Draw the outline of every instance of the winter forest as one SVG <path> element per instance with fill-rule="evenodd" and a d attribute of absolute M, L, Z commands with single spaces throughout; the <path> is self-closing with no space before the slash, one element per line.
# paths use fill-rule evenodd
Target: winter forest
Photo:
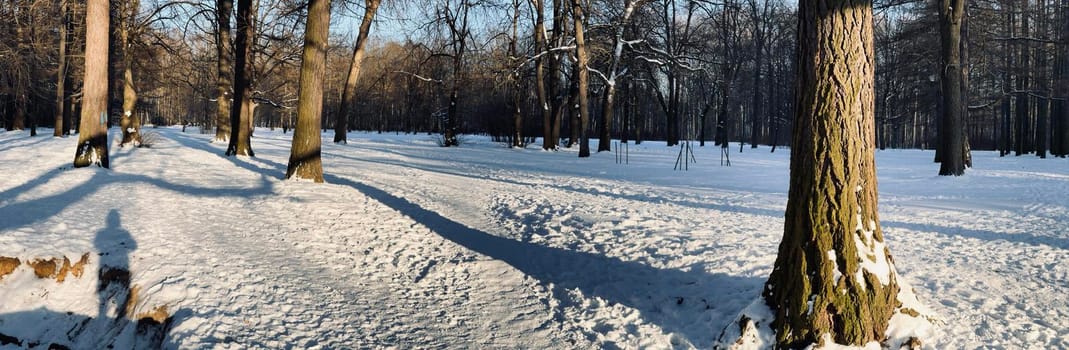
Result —
<path fill-rule="evenodd" d="M 0 349 L 530 348 L 535 349 L 1046 349 L 1069 348 L 1069 70 L 1069 0 L 0 0 L 0 182 Z"/>

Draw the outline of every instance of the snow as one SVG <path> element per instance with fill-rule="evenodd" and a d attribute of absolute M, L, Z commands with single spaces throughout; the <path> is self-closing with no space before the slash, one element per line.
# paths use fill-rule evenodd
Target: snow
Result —
<path fill-rule="evenodd" d="M 460 148 L 440 148 L 428 135 L 352 134 L 348 145 L 333 145 L 331 132 L 324 133 L 323 160 L 326 184 L 283 180 L 291 135 L 260 128 L 252 142 L 258 157 L 223 157 L 226 144 L 210 143 L 213 136 L 159 127 L 160 142 L 151 149 L 110 147 L 112 169 L 70 167 L 76 138 L 29 138 L 23 131 L 0 134 L 0 256 L 34 259 L 91 256 L 81 278 L 38 279 L 25 264 L 0 279 L 0 334 L 38 342 L 54 342 L 75 348 L 140 347 L 147 341 L 134 322 L 115 320 L 114 298 L 97 292 L 100 263 L 128 265 L 130 285 L 140 292 L 131 314 L 142 315 L 164 305 L 172 320 L 160 343 L 165 348 L 711 348 L 720 334 L 739 314 L 764 315 L 754 328 L 766 327 L 772 314 L 759 298 L 781 239 L 788 175 L 788 151 L 769 153 L 765 147 L 732 155 L 733 167 L 718 167 L 719 148 L 698 148 L 689 172 L 672 171 L 678 150 L 653 141 L 630 146 L 630 164 L 616 164 L 610 151 L 580 160 L 572 149 L 546 153 L 537 147 L 511 149 L 474 135 Z M 1000 158 L 992 152 L 973 152 L 975 167 L 962 177 L 938 177 L 929 151 L 878 151 L 880 224 L 894 264 L 903 307 L 938 319 L 896 314 L 887 335 L 899 339 L 917 336 L 929 348 L 1069 348 L 1069 266 L 1064 262 L 1069 245 L 1069 167 L 1064 159 Z"/>

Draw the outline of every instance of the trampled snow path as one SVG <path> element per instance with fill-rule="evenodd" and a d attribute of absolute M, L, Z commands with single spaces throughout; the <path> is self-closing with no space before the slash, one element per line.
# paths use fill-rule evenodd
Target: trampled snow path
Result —
<path fill-rule="evenodd" d="M 708 348 L 723 327 L 756 296 L 772 264 L 782 228 L 782 213 L 786 200 L 787 152 L 750 151 L 732 154 L 734 167 L 716 167 L 719 149 L 700 148 L 689 173 L 671 171 L 678 150 L 652 144 L 631 145 L 631 165 L 616 165 L 610 153 L 580 160 L 570 151 L 511 150 L 477 138 L 461 148 L 440 149 L 426 136 L 354 134 L 349 145 L 323 144 L 327 185 L 282 181 L 290 135 L 259 129 L 253 143 L 257 158 L 222 158 L 225 145 L 208 143 L 208 136 L 160 128 L 165 139 L 152 149 L 113 149 L 113 170 L 68 169 L 74 139 L 28 138 L 24 133 L 0 133 L 0 246 L 0 255 L 26 259 L 112 251 L 96 238 L 126 231 L 137 246 L 128 253 L 132 284 L 142 288 L 139 312 L 166 304 L 175 319 L 163 344 L 183 348 L 475 347 L 480 348 Z M 1069 215 L 1069 165 L 1062 159 L 1000 158 L 986 151 L 973 154 L 978 167 L 961 178 L 938 178 L 927 151 L 886 151 L 878 153 L 882 223 L 900 273 L 946 321 L 936 348 L 1069 348 Z M 74 313 L 67 322 L 98 315 L 100 301 L 94 290 L 98 261 L 91 259 L 83 282 L 40 281 L 15 273 L 0 281 L 0 334 L 36 333 L 3 320 L 39 314 Z"/>

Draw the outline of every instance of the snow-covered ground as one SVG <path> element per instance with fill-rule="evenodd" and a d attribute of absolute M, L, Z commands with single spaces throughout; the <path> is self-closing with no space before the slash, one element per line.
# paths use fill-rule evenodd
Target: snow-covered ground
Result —
<path fill-rule="evenodd" d="M 428 135 L 352 134 L 348 145 L 334 145 L 329 132 L 324 135 L 324 166 L 328 184 L 282 181 L 291 135 L 260 129 L 252 141 L 256 158 L 223 158 L 224 144 L 209 143 L 211 136 L 159 127 L 162 140 L 149 150 L 112 147 L 112 169 L 70 169 L 76 138 L 28 137 L 26 132 L 0 133 L 0 257 L 17 257 L 23 264 L 0 279 L 0 348 L 55 343 L 75 348 L 155 346 L 158 341 L 166 348 L 709 348 L 731 319 L 756 298 L 773 263 L 781 234 L 788 179 L 788 152 L 731 148 L 731 167 L 720 167 L 719 148 L 697 148 L 689 171 L 672 171 L 679 149 L 652 142 L 629 146 L 629 164 L 616 164 L 613 152 L 578 160 L 573 150 L 509 149 L 473 135 L 461 148 L 439 148 Z M 930 151 L 879 151 L 880 219 L 901 278 L 943 319 L 942 336 L 931 346 L 938 349 L 1069 349 L 1069 161 L 973 152 L 975 167 L 962 177 L 939 177 Z M 27 261 L 67 257 L 72 264 L 89 252 L 82 276 L 67 276 L 65 282 L 36 278 Z M 134 321 L 163 306 L 171 319 L 161 341 Z M 129 270 L 128 281 L 98 292 L 100 262 Z M 138 290 L 126 320 L 116 320 L 116 290 Z"/>

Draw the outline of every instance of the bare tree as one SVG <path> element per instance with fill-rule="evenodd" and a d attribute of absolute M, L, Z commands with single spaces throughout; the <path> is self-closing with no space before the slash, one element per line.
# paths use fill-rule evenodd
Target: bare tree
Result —
<path fill-rule="evenodd" d="M 382 0 L 365 0 L 365 10 L 352 56 L 341 99 L 339 106 L 337 118 L 335 122 L 335 130 L 334 143 L 347 143 L 347 139 L 349 112 L 354 101 L 358 79 L 361 71 L 361 67 L 365 54 L 365 48 L 373 19 Z"/>

